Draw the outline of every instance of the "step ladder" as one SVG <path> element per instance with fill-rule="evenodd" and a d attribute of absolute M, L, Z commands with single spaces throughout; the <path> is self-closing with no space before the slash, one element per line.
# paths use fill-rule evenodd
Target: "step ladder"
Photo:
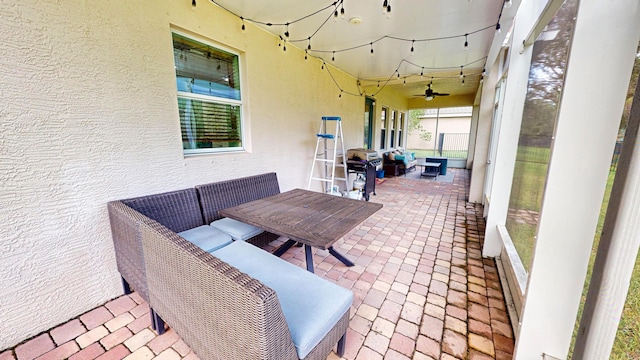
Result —
<path fill-rule="evenodd" d="M 341 117 L 329 116 L 324 116 L 321 121 L 319 132 L 316 134 L 317 140 L 314 159 L 307 189 L 310 191 L 313 181 L 320 181 L 323 186 L 324 193 L 332 193 L 336 181 L 343 181 L 345 185 L 344 190 L 348 190 L 348 175 L 344 147 Z M 337 166 L 342 166 L 344 177 L 336 177 L 335 171 Z M 327 132 L 335 122 L 335 130 L 333 134 Z M 319 176 L 315 173 L 317 165 L 319 169 Z"/>

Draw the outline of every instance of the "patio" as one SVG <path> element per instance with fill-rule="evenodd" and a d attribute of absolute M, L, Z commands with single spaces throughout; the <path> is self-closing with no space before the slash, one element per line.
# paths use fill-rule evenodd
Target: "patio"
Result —
<path fill-rule="evenodd" d="M 354 294 L 350 325 L 347 335 L 346 359 L 511 359 L 514 341 L 494 260 L 481 258 L 481 247 L 484 235 L 484 224 L 481 205 L 467 203 L 470 173 L 466 170 L 449 169 L 453 176 L 441 177 L 441 181 L 415 178 L 411 172 L 407 177 L 387 178 L 376 186 L 377 196 L 372 196 L 371 201 L 383 203 L 384 207 L 338 242 L 336 247 L 357 264 L 350 269 L 324 251 L 316 250 L 314 257 L 317 274 L 352 290 Z M 147 304 L 135 294 L 122 296 L 0 354 L 0 360 L 19 359 L 198 359 L 171 329 L 159 337 L 151 330 Z M 282 257 L 304 268 L 304 250 L 294 247 Z M 328 359 L 338 359 L 332 352 Z"/>

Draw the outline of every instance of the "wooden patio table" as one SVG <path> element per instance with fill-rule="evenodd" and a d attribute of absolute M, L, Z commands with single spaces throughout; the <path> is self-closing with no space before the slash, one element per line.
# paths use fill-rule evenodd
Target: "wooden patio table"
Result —
<path fill-rule="evenodd" d="M 304 244 L 307 268 L 309 272 L 314 272 L 311 247 L 316 247 L 327 251 L 347 266 L 354 266 L 352 262 L 334 250 L 332 245 L 348 232 L 381 208 L 381 204 L 351 199 L 322 193 L 299 189 L 285 192 L 222 210 L 218 213 L 224 216 L 247 223 L 289 239 L 273 253 L 279 257 L 297 242 Z"/>

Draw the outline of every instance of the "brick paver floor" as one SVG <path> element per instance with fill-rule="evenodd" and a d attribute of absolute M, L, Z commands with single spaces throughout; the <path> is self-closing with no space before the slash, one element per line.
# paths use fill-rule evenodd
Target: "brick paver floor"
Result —
<path fill-rule="evenodd" d="M 433 179 L 420 179 L 415 176 L 388 178 L 377 185 L 377 196 L 371 196 L 371 201 L 382 203 L 383 208 L 336 243 L 335 248 L 356 263 L 355 267 L 346 267 L 323 250 L 315 250 L 314 257 L 316 274 L 352 290 L 354 294 L 345 358 L 352 360 L 397 359 L 475 359 L 512 359 L 514 340 L 494 260 L 481 258 L 484 229 L 482 206 L 466 202 L 469 178 L 468 170 L 449 169 L 449 175 Z M 171 328 L 159 337 L 150 329 L 149 307 L 136 293 L 111 300 L 106 304 L 0 353 L 0 360 L 59 359 L 196 359 L 198 358 Z M 304 268 L 304 250 L 295 246 L 282 257 L 290 262 Z M 333 353 L 328 358 L 334 360 L 339 358 Z"/>

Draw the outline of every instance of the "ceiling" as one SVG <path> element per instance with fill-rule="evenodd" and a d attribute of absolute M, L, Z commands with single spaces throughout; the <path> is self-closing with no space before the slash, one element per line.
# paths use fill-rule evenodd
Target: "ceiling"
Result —
<path fill-rule="evenodd" d="M 339 0 L 335 1 L 319 0 L 212 0 L 212 2 L 243 18 L 245 23 L 253 23 L 284 39 L 288 28 L 289 36 L 287 43 L 281 42 L 281 48 L 294 46 L 304 50 L 311 45 L 307 55 L 317 57 L 359 79 L 361 87 L 368 87 L 367 94 L 375 93 L 379 88 L 390 87 L 409 98 L 424 99 L 413 95 L 424 94 L 428 83 L 433 81 L 433 91 L 474 99 L 487 57 L 496 42 L 496 24 L 500 22 L 503 37 L 510 25 L 515 9 L 502 6 L 507 0 Z M 383 1 L 391 6 L 391 12 L 383 11 Z M 461 69 L 465 76 L 463 85 L 460 76 Z M 334 19 L 335 10 L 339 14 L 338 18 Z M 344 7 L 344 17 L 340 16 Z M 465 50 L 465 40 L 469 43 Z"/>

